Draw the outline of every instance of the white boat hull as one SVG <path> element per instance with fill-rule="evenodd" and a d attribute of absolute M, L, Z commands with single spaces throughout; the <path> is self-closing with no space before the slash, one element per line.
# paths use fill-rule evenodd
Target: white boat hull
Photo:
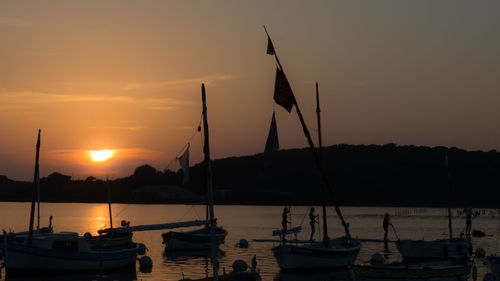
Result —
<path fill-rule="evenodd" d="M 33 236 L 32 244 L 28 246 L 27 239 L 27 235 L 20 235 L 10 234 L 4 237 L 5 248 L 4 251 L 4 263 L 7 272 L 21 272 L 26 270 L 35 271 L 53 270 L 64 271 L 103 270 L 120 268 L 135 265 L 137 253 L 137 244 L 131 242 L 131 234 L 108 238 L 104 236 L 89 238 L 79 237 L 77 233 L 68 233 L 54 233 Z"/>
<path fill-rule="evenodd" d="M 351 266 L 354 264 L 361 247 L 361 242 L 353 239 L 355 243 L 352 247 L 336 247 L 324 248 L 321 243 L 310 245 L 306 244 L 302 245 L 281 245 L 273 248 L 272 250 L 280 268 L 287 270 L 298 269 L 311 269 L 334 268 L 343 268 Z"/>

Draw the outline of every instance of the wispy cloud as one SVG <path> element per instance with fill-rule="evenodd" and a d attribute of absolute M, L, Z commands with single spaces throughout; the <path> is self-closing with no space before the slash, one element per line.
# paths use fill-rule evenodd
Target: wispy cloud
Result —
<path fill-rule="evenodd" d="M 25 103 L 39 104 L 58 103 L 85 102 L 125 102 L 130 103 L 135 102 L 133 98 L 126 96 L 118 96 L 84 95 L 56 94 L 51 93 L 35 92 L 6 92 L 4 93 L 0 93 L 0 100 L 12 101 L 21 100 Z"/>
<path fill-rule="evenodd" d="M 92 129 L 98 129 L 115 130 L 119 130 L 136 131 L 141 130 L 147 127 L 143 126 L 90 126 L 87 128 Z"/>
<path fill-rule="evenodd" d="M 149 108 L 153 110 L 163 111 L 167 111 L 172 109 L 174 107 L 168 106 L 153 106 Z"/>
<path fill-rule="evenodd" d="M 19 27 L 28 27 L 32 25 L 31 23 L 23 19 L 11 17 L 6 17 L 0 16 L 0 26 Z"/>
<path fill-rule="evenodd" d="M 179 89 L 188 88 L 199 87 L 202 82 L 208 85 L 212 84 L 216 82 L 235 79 L 235 76 L 226 74 L 215 74 L 212 75 L 195 78 L 177 80 L 161 81 L 138 82 L 128 83 L 123 86 L 122 90 L 152 89 L 162 88 L 169 89 Z"/>
<path fill-rule="evenodd" d="M 173 98 L 145 98 L 147 99 L 143 99 L 143 101 L 149 103 L 153 104 L 170 105 L 177 105 L 188 104 L 192 104 L 192 102 L 184 100 Z"/>
<path fill-rule="evenodd" d="M 89 95 L 56 94 L 52 93 L 34 92 L 25 91 L 23 92 L 0 92 L 0 112 L 10 112 L 28 109 L 36 105 L 58 104 L 67 103 L 114 103 L 135 104 L 154 110 L 169 110 L 178 105 L 187 105 L 192 104 L 192 102 L 181 99 L 165 97 L 167 98 L 142 98 L 133 96 Z M 122 127 L 122 129 L 135 130 L 140 129 L 139 127 Z"/>

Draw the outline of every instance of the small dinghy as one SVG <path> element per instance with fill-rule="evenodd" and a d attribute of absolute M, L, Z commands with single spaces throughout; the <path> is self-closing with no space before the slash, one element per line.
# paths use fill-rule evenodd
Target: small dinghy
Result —
<path fill-rule="evenodd" d="M 203 227 L 203 228 L 191 231 L 183 232 L 177 232 L 173 231 L 167 232 L 162 234 L 163 242 L 165 246 L 165 250 L 173 251 L 178 250 L 206 250 L 210 249 L 211 245 L 211 240 L 210 227 Z M 215 231 L 217 247 L 224 242 L 224 240 L 228 233 L 227 231 L 221 227 L 216 227 Z"/>

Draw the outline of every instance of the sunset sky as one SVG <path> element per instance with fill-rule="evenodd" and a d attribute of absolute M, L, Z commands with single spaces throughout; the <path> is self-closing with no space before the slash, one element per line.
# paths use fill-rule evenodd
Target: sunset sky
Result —
<path fill-rule="evenodd" d="M 90 176 L 115 178 L 131 174 L 136 166 L 148 163 L 159 169 L 178 169 L 177 163 L 168 165 L 179 154 L 198 126 L 201 113 L 201 82 L 206 84 L 212 155 L 214 159 L 263 152 L 273 108 L 275 60 L 266 54 L 267 39 L 262 26 L 266 25 L 309 127 L 315 128 L 314 82 L 318 80 L 321 98 L 324 144 L 380 144 L 389 143 L 437 146 L 454 146 L 470 150 L 500 150 L 500 1 L 223 1 L 122 1 L 1 1 L 0 9 L 0 174 L 19 180 L 30 180 L 33 173 L 37 129 L 42 129 L 40 165 L 42 177 L 56 171 L 78 178 Z M 291 115 L 277 105 L 276 114 L 281 149 L 306 147 L 295 110 Z M 113 157 L 103 162 L 92 162 L 89 150 L 114 149 Z M 199 134 L 191 142 L 191 164 L 202 160 Z"/>

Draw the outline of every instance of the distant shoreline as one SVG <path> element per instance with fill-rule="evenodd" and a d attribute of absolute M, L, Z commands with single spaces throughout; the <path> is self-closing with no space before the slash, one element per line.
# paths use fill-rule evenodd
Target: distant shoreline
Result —
<path fill-rule="evenodd" d="M 386 208 L 424 208 L 441 209 L 445 209 L 449 206 L 427 205 L 360 205 L 340 205 L 340 207 L 353 207 Z M 112 204 L 123 204 L 146 205 L 205 205 L 205 202 L 176 202 L 173 201 L 169 202 L 112 202 Z M 224 203 L 217 203 L 216 201 L 215 205 L 224 206 L 289 206 L 300 207 L 321 206 L 321 203 L 309 204 L 290 204 L 286 205 L 280 204 L 246 204 Z M 43 201 L 40 203 L 62 203 L 66 204 L 70 203 L 85 204 L 108 204 L 107 201 L 98 202 L 72 201 Z M 471 206 L 472 208 L 477 209 L 487 209 L 496 210 L 500 209 L 500 207 L 490 206 Z M 29 203 L 32 201 L 7 201 L 3 200 L 5 201 L 0 201 L 0 203 Z M 464 207 L 458 206 L 452 206 L 451 209 L 461 209 Z M 328 205 L 328 207 L 335 207 L 332 205 Z"/>
<path fill-rule="evenodd" d="M 457 148 L 414 146 L 399 146 L 395 144 L 375 145 L 349 145 L 341 144 L 323 148 L 324 167 L 328 174 L 334 194 L 328 192 L 327 202 L 332 205 L 334 195 L 340 206 L 428 207 L 445 208 L 450 204 L 456 208 L 500 208 L 500 153 L 493 151 L 467 151 Z M 304 206 L 319 205 L 322 200 L 322 183 L 308 148 L 277 151 L 273 153 L 271 165 L 264 170 L 262 166 L 262 154 L 212 160 L 212 166 L 215 203 L 219 205 L 293 206 Z M 42 202 L 87 203 L 107 203 L 106 190 L 108 183 L 111 190 L 111 201 L 126 204 L 203 204 L 206 192 L 203 188 L 203 167 L 201 163 L 190 167 L 190 181 L 183 186 L 183 171 L 158 170 L 148 165 L 137 167 L 132 175 L 107 182 L 91 176 L 83 180 L 74 180 L 70 176 L 55 172 L 40 180 Z M 11 202 L 30 202 L 33 192 L 33 184 L 29 182 L 14 181 L 0 175 L 0 200 Z M 449 169 L 443 163 L 446 156 L 449 160 Z"/>

